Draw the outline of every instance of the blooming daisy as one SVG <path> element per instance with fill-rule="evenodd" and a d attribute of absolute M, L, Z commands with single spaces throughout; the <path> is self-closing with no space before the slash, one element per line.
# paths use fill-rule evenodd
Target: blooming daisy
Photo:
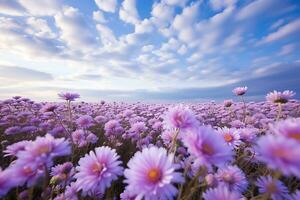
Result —
<path fill-rule="evenodd" d="M 180 173 L 174 171 L 179 167 L 173 163 L 173 155 L 168 155 L 166 149 L 153 146 L 149 148 L 144 148 L 141 152 L 137 152 L 134 156 L 128 163 L 128 169 L 125 169 L 124 174 L 126 179 L 125 182 L 129 185 L 125 188 L 133 195 L 137 195 L 137 199 L 153 200 L 158 199 L 172 199 L 177 193 L 177 188 L 172 184 L 177 183 L 181 183 L 183 179 Z"/>
<path fill-rule="evenodd" d="M 188 152 L 195 157 L 197 161 L 204 165 L 222 165 L 231 160 L 233 155 L 231 148 L 227 145 L 220 134 L 219 134 L 213 129 L 209 127 L 202 126 L 195 130 L 190 130 L 192 131 L 187 132 L 185 138 L 183 138 L 184 145 L 188 148 Z"/>
<path fill-rule="evenodd" d="M 84 194 L 90 195 L 99 193 L 103 194 L 106 188 L 110 187 L 112 181 L 117 180 L 118 176 L 122 175 L 123 168 L 120 166 L 121 162 L 115 150 L 106 146 L 102 146 L 104 147 L 99 147 L 94 150 L 96 151 L 90 151 L 90 153 L 85 155 L 84 157 L 79 160 L 79 166 L 76 167 L 77 173 L 73 176 L 77 179 L 76 184 L 78 187 L 78 191 L 82 190 Z"/>

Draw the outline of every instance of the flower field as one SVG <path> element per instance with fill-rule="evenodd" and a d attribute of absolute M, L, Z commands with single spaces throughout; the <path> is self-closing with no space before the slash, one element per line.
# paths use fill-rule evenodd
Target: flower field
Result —
<path fill-rule="evenodd" d="M 156 104 L 113 102 L 86 103 L 80 101 L 80 95 L 76 93 L 60 93 L 57 97 L 65 101 L 60 103 L 50 102 L 37 102 L 18 96 L 0 101 L 0 138 L 1 144 L 0 161 L 0 199 L 24 199 L 36 200 L 41 199 L 70 200 L 85 199 L 162 200 L 175 199 L 179 200 L 198 199 L 213 200 L 272 199 L 276 200 L 285 199 L 300 200 L 300 102 L 292 97 L 296 94 L 292 91 L 272 92 L 266 95 L 266 102 L 247 102 L 247 87 L 240 87 L 233 90 L 235 98 L 220 102 L 169 104 Z"/>

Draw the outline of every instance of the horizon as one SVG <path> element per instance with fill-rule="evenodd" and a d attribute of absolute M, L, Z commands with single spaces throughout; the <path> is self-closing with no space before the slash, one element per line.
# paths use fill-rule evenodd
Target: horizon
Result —
<path fill-rule="evenodd" d="M 6 99 L 18 95 L 38 101 L 58 101 L 57 93 L 64 91 L 77 92 L 82 96 L 78 101 L 94 102 L 102 100 L 108 101 L 143 102 L 186 102 L 235 99 L 231 89 L 240 86 L 248 86 L 247 101 L 263 101 L 268 92 L 290 90 L 296 92 L 295 98 L 300 99 L 300 5 L 298 0 L 173 0 L 91 0 L 78 2 L 74 0 L 5 0 L 0 2 L 0 99 Z"/>

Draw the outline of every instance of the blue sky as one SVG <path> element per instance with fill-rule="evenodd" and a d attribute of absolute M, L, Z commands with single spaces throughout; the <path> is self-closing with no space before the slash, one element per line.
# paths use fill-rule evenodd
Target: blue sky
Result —
<path fill-rule="evenodd" d="M 157 0 L 41 0 L 0 0 L 0 99 L 7 98 L 14 95 L 22 95 L 38 100 L 57 100 L 57 93 L 63 91 L 75 91 L 81 94 L 82 100 L 95 101 L 100 99 L 111 100 L 136 101 L 188 101 L 233 98 L 231 91 L 234 87 L 247 85 L 249 89 L 248 98 L 252 100 L 262 100 L 268 91 L 291 89 L 300 95 L 300 2 L 296 0 Z"/>

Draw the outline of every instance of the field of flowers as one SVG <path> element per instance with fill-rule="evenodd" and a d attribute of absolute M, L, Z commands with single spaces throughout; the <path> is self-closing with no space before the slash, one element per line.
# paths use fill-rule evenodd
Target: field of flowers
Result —
<path fill-rule="evenodd" d="M 60 93 L 58 98 L 65 99 L 64 103 L 37 102 L 18 96 L 0 102 L 0 199 L 36 200 L 43 199 L 66 200 L 88 199 L 159 200 L 175 199 L 179 200 L 200 199 L 211 200 L 272 199 L 276 200 L 285 199 L 300 200 L 300 102 L 294 99 L 294 92 L 290 91 L 279 92 L 275 91 L 268 94 L 265 102 L 247 102 L 247 87 L 239 87 L 232 91 L 237 97 L 233 100 L 226 100 L 222 103 L 209 102 L 205 103 L 167 104 L 155 104 L 112 102 L 87 103 L 79 101 L 79 93 Z"/>

